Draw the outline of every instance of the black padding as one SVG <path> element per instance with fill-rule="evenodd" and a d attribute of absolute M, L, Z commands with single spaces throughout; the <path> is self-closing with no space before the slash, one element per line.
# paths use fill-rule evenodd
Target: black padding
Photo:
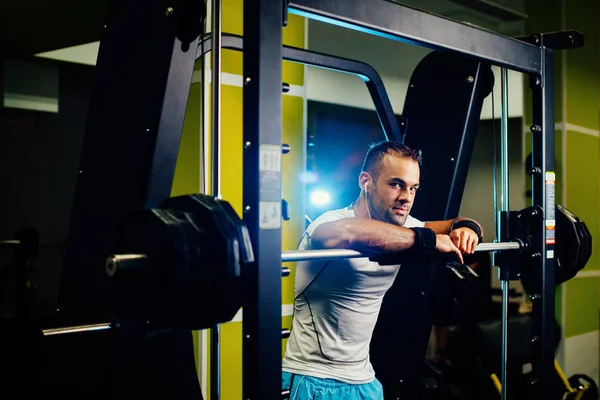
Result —
<path fill-rule="evenodd" d="M 458 214 L 473 150 L 484 99 L 490 94 L 494 83 L 494 77 L 490 66 L 456 54 L 433 52 L 422 59 L 412 74 L 402 115 L 408 121 L 404 143 L 410 147 L 421 149 L 423 154 L 420 194 L 410 214 L 422 220 L 441 220 L 455 218 Z"/>

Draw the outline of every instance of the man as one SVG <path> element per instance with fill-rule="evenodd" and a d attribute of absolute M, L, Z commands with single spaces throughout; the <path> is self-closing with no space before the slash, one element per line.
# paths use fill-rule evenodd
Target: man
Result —
<path fill-rule="evenodd" d="M 292 328 L 283 362 L 282 387 L 290 390 L 290 400 L 318 399 L 324 400 L 383 399 L 383 390 L 369 361 L 369 346 L 384 294 L 391 286 L 401 266 L 371 261 L 370 257 L 352 259 L 298 262 L 296 270 L 294 314 Z M 397 252 L 452 253 L 463 263 L 462 253 L 471 254 L 481 239 L 481 227 L 473 221 L 464 219 L 423 223 L 409 215 L 419 186 L 421 153 L 396 142 L 386 141 L 371 146 L 366 155 L 359 179 L 361 191 L 359 198 L 349 207 L 326 212 L 311 223 L 299 243 L 299 250 L 344 248 L 357 250 L 373 256 Z"/>

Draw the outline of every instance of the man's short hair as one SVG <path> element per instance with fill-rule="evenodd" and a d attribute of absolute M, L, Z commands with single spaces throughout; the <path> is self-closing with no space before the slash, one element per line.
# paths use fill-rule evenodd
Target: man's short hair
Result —
<path fill-rule="evenodd" d="M 361 172 L 368 172 L 374 180 L 377 180 L 381 167 L 381 162 L 386 155 L 393 155 L 397 157 L 408 158 L 414 160 L 420 165 L 422 164 L 422 154 L 421 150 L 412 149 L 402 143 L 395 141 L 381 141 L 370 145 L 365 157 Z"/>

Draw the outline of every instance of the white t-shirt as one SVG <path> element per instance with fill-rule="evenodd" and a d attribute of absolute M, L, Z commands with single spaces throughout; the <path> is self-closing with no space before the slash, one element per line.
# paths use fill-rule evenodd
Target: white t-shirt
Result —
<path fill-rule="evenodd" d="M 391 286 L 401 265 L 390 265 L 382 266 L 365 258 L 298 262 L 296 267 L 294 315 L 291 332 L 283 361 L 283 371 L 322 378 L 329 378 L 353 384 L 371 383 L 375 375 L 369 359 L 370 342 L 384 295 Z M 311 250 L 311 236 L 316 227 L 323 223 L 336 220 L 355 217 L 352 207 L 328 211 L 313 221 L 305 232 L 299 245 L 299 250 Z M 404 228 L 423 227 L 424 223 L 408 215 Z"/>

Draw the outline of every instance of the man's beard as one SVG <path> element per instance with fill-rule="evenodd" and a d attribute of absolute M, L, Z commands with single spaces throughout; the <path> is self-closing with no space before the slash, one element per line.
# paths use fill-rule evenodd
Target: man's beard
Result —
<path fill-rule="evenodd" d="M 379 219 L 385 222 L 402 227 L 405 224 L 408 217 L 408 210 L 406 215 L 402 216 L 398 215 L 394 215 L 393 209 L 384 208 L 384 209 L 380 208 L 375 205 L 370 203 L 368 206 L 370 210 L 371 215 L 375 216 Z"/>

